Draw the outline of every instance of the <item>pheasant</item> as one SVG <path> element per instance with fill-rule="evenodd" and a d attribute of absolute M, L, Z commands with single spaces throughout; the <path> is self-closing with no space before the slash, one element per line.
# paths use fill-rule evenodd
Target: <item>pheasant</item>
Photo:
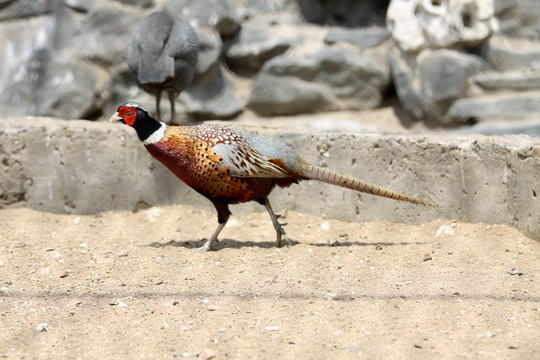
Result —
<path fill-rule="evenodd" d="M 158 11 L 147 16 L 135 29 L 128 44 L 127 55 L 128 66 L 136 75 L 137 82 L 140 88 L 149 93 L 155 95 L 157 119 L 160 119 L 160 102 L 162 90 L 168 92 L 171 108 L 171 122 L 176 122 L 175 107 L 175 98 L 192 82 L 199 53 L 200 45 L 195 30 L 185 21 L 176 19 L 165 13 Z"/>
<path fill-rule="evenodd" d="M 154 119 L 144 107 L 136 103 L 130 102 L 120 106 L 109 121 L 119 121 L 132 127 L 150 154 L 164 165 L 186 184 L 210 200 L 216 208 L 218 217 L 218 227 L 200 249 L 205 251 L 210 250 L 230 217 L 229 204 L 241 203 L 255 201 L 266 207 L 276 232 L 276 246 L 281 246 L 284 230 L 270 204 L 268 196 L 275 186 L 287 187 L 302 180 L 316 180 L 366 193 L 428 206 L 437 206 L 436 204 L 405 195 L 361 180 L 310 164 L 293 151 L 290 147 L 274 139 L 252 132 L 239 130 L 228 126 L 212 125 L 169 126 Z"/>

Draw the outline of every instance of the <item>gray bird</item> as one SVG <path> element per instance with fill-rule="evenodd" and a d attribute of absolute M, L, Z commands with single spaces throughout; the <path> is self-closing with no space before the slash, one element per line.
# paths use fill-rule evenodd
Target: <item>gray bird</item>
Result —
<path fill-rule="evenodd" d="M 171 107 L 171 122 L 176 122 L 175 105 L 175 99 L 192 81 L 199 53 L 200 45 L 195 30 L 185 21 L 173 17 L 163 12 L 154 12 L 146 17 L 135 29 L 128 44 L 127 57 L 128 66 L 137 75 L 137 82 L 140 88 L 156 97 L 156 110 L 157 118 L 160 119 L 160 101 L 162 91 L 168 91 Z"/>

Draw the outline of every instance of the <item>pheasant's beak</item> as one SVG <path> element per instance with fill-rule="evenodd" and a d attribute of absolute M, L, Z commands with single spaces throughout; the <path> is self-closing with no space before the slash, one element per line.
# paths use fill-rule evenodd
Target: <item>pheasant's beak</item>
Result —
<path fill-rule="evenodd" d="M 121 116 L 120 117 L 118 112 L 116 112 L 116 113 L 112 115 L 109 119 L 109 122 L 114 122 L 119 121 L 124 122 L 124 120 Z"/>

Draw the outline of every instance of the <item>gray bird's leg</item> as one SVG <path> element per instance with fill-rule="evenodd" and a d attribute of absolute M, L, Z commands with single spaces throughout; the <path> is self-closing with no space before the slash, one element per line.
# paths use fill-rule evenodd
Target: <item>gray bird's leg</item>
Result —
<path fill-rule="evenodd" d="M 216 229 L 210 238 L 210 239 L 205 242 L 199 249 L 201 251 L 208 251 L 213 250 L 212 247 L 213 243 L 218 241 L 217 239 L 219 234 L 225 226 L 231 214 L 227 203 L 213 202 L 214 205 L 218 213 L 218 225 Z"/>
<path fill-rule="evenodd" d="M 156 99 L 156 120 L 161 121 L 160 110 L 160 109 L 161 91 L 158 90 L 155 95 Z"/>
<path fill-rule="evenodd" d="M 282 236 L 285 236 L 286 234 L 283 228 L 286 224 L 284 222 L 283 224 L 279 223 L 278 219 L 280 216 L 279 214 L 275 214 L 271 206 L 268 198 L 265 198 L 265 206 L 271 218 L 274 227 L 276 232 L 276 240 L 275 244 L 278 248 L 282 246 Z"/>
<path fill-rule="evenodd" d="M 176 93 L 172 91 L 169 91 L 168 93 L 171 106 L 171 124 L 177 124 L 177 119 L 175 111 L 175 103 Z"/>

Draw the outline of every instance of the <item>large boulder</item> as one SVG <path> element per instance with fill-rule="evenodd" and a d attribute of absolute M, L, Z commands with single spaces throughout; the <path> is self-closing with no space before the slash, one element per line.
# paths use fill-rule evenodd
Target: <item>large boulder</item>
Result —
<path fill-rule="evenodd" d="M 225 52 L 226 59 L 231 68 L 243 72 L 247 70 L 258 71 L 264 62 L 272 58 L 282 54 L 288 50 L 291 44 L 288 39 L 284 39 L 272 34 L 271 29 L 263 27 L 259 24 L 251 23 L 245 23 L 241 28 L 230 45 Z"/>
<path fill-rule="evenodd" d="M 498 72 L 489 72 L 477 74 L 474 79 L 477 84 L 484 89 L 497 91 L 500 90 L 513 90 L 517 91 L 530 90 L 540 90 L 540 71 L 534 70 L 514 70 L 516 71 Z"/>
<path fill-rule="evenodd" d="M 494 15 L 494 7 L 493 0 L 452 0 L 442 1 L 420 0 L 392 0 L 387 12 L 387 26 L 396 42 L 402 50 L 410 52 L 418 52 L 426 48 L 451 48 L 477 46 L 487 40 L 498 28 L 496 19 Z"/>
<path fill-rule="evenodd" d="M 14 19 L 50 14 L 54 10 L 64 5 L 61 2 L 56 0 L 43 0 L 39 1 L 33 0 L 23 0 L 9 1 L 0 1 L 0 21 L 10 19 Z"/>
<path fill-rule="evenodd" d="M 192 25 L 199 27 L 204 27 L 208 26 L 215 29 L 224 37 L 234 35 L 239 28 L 241 20 L 236 10 L 234 1 L 230 0 L 214 1 L 216 0 L 167 0 L 164 4 L 164 10 L 175 17 L 184 18 L 189 14 L 189 20 Z"/>
<path fill-rule="evenodd" d="M 389 31 L 383 28 L 378 27 L 353 29 L 340 27 L 331 27 L 328 31 L 324 39 L 325 43 L 332 44 L 340 42 L 346 42 L 361 48 L 372 48 L 377 46 L 389 39 L 391 35 Z"/>
<path fill-rule="evenodd" d="M 236 0 L 235 7 L 240 14 L 245 18 L 251 18 L 259 15 L 266 14 L 287 13 L 292 14 L 297 12 L 296 0 Z"/>
<path fill-rule="evenodd" d="M 520 120 L 527 117 L 540 117 L 540 91 L 532 91 L 528 92 L 507 93 L 499 94 L 493 94 L 461 99 L 455 102 L 448 111 L 451 116 L 463 118 L 500 118 Z"/>
<path fill-rule="evenodd" d="M 23 66 L 22 76 L 14 78 L 0 99 L 1 108 L 9 109 L 10 116 L 32 114 L 42 116 L 49 116 L 66 119 L 94 118 L 99 115 L 103 100 L 103 93 L 104 83 L 107 75 L 103 70 L 91 63 L 83 61 L 74 56 L 66 54 L 54 57 L 48 50 L 42 50 L 35 53 L 33 57 Z M 10 109 L 11 104 L 18 104 Z"/>
<path fill-rule="evenodd" d="M 106 2 L 103 6 L 95 7 L 89 12 L 82 22 L 80 32 L 77 38 L 77 51 L 80 56 L 93 62 L 101 64 L 103 66 L 108 66 L 121 63 L 126 61 L 126 56 L 127 46 L 133 30 L 145 16 L 145 12 L 132 6 L 128 6 L 115 2 Z"/>
<path fill-rule="evenodd" d="M 390 0 L 335 0 L 331 1 L 323 0 L 297 0 L 298 10 L 306 21 L 317 24 L 334 26 L 357 27 L 365 27 L 373 25 L 383 26 L 387 7 Z"/>
<path fill-rule="evenodd" d="M 180 96 L 185 111 L 190 118 L 198 120 L 219 119 L 223 120 L 232 118 L 242 112 L 245 104 L 237 97 L 234 85 L 230 75 L 221 65 L 215 64 L 208 72 L 201 76 L 186 89 Z"/>
<path fill-rule="evenodd" d="M 448 113 L 448 109 L 455 101 L 468 95 L 471 79 L 476 73 L 486 69 L 486 66 L 480 57 L 451 50 L 444 49 L 435 51 L 425 50 L 416 58 L 407 60 L 407 55 L 401 53 L 401 59 L 397 52 L 392 55 L 392 72 L 398 95 L 405 107 L 413 117 L 424 120 L 428 126 L 437 127 L 454 127 L 461 124 L 461 118 L 453 116 Z"/>
<path fill-rule="evenodd" d="M 499 34 L 517 38 L 524 38 L 532 40 L 540 40 L 540 8 L 538 0 L 495 0 L 495 12 L 498 19 L 500 30 Z"/>
<path fill-rule="evenodd" d="M 180 109 L 184 111 L 186 117 L 197 120 L 220 119 L 230 119 L 242 111 L 244 107 L 244 103 L 237 97 L 234 85 L 231 76 L 223 67 L 220 61 L 223 45 L 220 37 L 216 30 L 209 28 L 197 28 L 197 35 L 201 45 L 201 49 L 193 81 L 184 92 L 180 95 L 179 99 L 181 103 Z"/>
<path fill-rule="evenodd" d="M 261 115 L 267 116 L 296 114 L 306 112 L 340 110 L 358 110 L 376 107 L 381 104 L 384 92 L 389 84 L 389 74 L 385 65 L 373 60 L 361 52 L 344 47 L 325 47 L 308 57 L 293 55 L 283 55 L 275 58 L 265 63 L 254 81 L 252 91 L 248 101 L 248 106 Z"/>
<path fill-rule="evenodd" d="M 67 18 L 51 15 L 0 23 L 0 39 L 4 45 L 4 55 L 0 57 L 0 105 L 5 116 L 33 115 L 57 117 L 67 119 L 96 116 L 103 101 L 103 86 L 107 76 L 104 70 L 89 62 L 82 61 L 64 48 L 71 43 L 71 39 L 65 37 L 64 31 L 70 30 L 72 24 Z M 65 24 L 65 28 L 58 25 Z"/>
<path fill-rule="evenodd" d="M 540 41 L 497 36 L 491 38 L 485 45 L 483 51 L 483 55 L 489 62 L 492 67 L 499 71 L 504 71 L 526 69 L 540 69 Z"/>

